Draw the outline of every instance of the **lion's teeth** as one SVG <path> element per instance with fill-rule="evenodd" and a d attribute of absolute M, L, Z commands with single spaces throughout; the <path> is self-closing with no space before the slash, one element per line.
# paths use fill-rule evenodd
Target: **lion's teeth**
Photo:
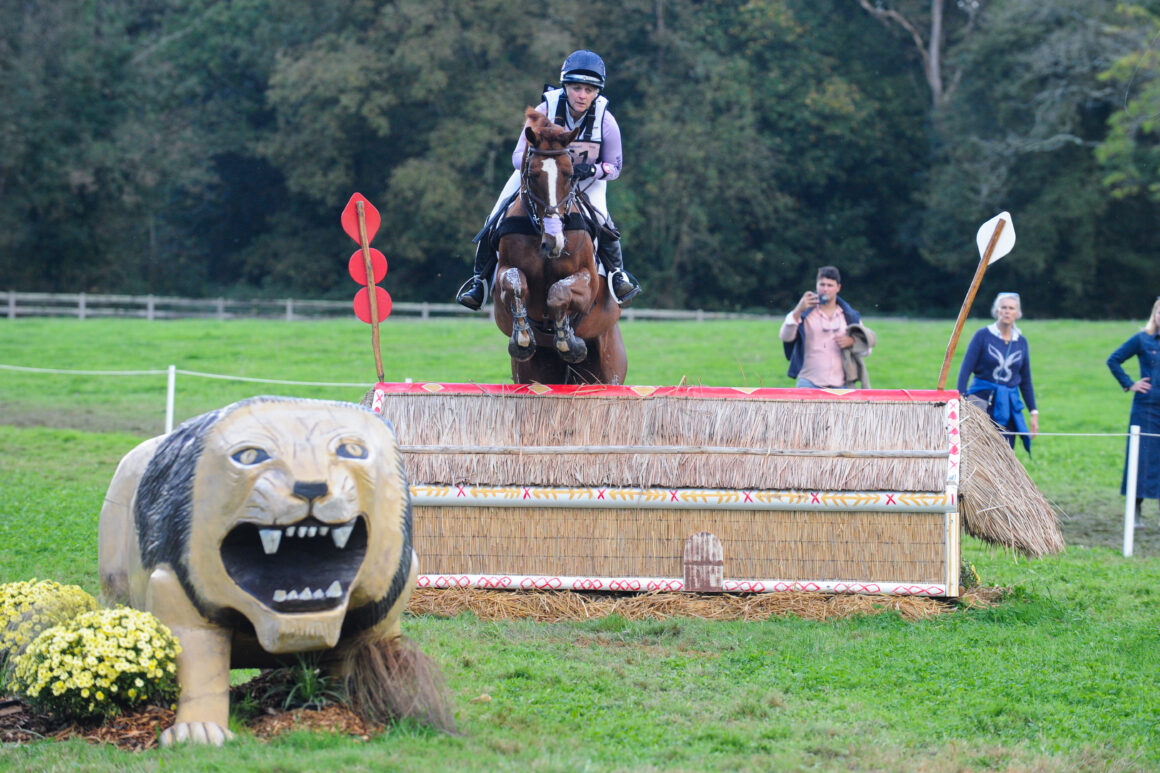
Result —
<path fill-rule="evenodd" d="M 342 594 L 341 586 L 340 582 L 336 580 L 327 588 L 325 595 L 328 598 L 340 598 Z"/>
<path fill-rule="evenodd" d="M 287 527 L 285 531 L 286 536 L 291 537 L 295 537 L 295 527 Z"/>
<path fill-rule="evenodd" d="M 324 591 L 320 588 L 313 592 L 312 598 L 316 600 L 324 598 Z"/>
<path fill-rule="evenodd" d="M 345 547 L 353 530 L 353 525 L 334 528 L 331 533 L 332 539 L 336 547 L 341 549 Z"/>
<path fill-rule="evenodd" d="M 318 531 L 317 527 L 310 526 L 308 530 L 308 537 L 314 537 L 317 535 Z"/>
<path fill-rule="evenodd" d="M 312 596 L 312 592 L 308 585 L 299 593 L 299 598 L 303 600 L 309 600 Z"/>
<path fill-rule="evenodd" d="M 280 589 L 274 592 L 273 597 L 274 602 L 280 602 L 285 601 L 287 597 L 287 591 Z"/>
<path fill-rule="evenodd" d="M 297 591 L 291 590 L 286 594 L 285 599 L 288 600 L 297 600 L 299 597 Z"/>
<path fill-rule="evenodd" d="M 325 536 L 328 532 L 330 527 L 324 526 L 321 527 L 319 527 L 319 534 L 323 536 Z"/>
<path fill-rule="evenodd" d="M 282 536 L 282 532 L 277 529 L 259 529 L 260 535 L 265 554 L 275 554 L 278 550 Z"/>

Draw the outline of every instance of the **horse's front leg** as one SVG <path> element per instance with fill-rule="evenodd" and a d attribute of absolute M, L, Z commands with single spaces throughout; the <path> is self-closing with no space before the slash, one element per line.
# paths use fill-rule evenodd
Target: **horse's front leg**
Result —
<path fill-rule="evenodd" d="M 510 312 L 512 319 L 512 332 L 508 347 L 509 355 L 515 360 L 523 362 L 531 359 L 535 351 L 535 345 L 527 314 L 527 299 L 528 287 L 525 275 L 518 268 L 509 267 L 500 271 L 497 277 L 497 285 L 501 302 Z"/>
<path fill-rule="evenodd" d="M 571 321 L 571 315 L 576 312 L 587 312 L 586 302 L 591 296 L 591 282 L 589 273 L 582 271 L 562 278 L 553 284 L 548 291 L 546 305 L 554 324 L 554 345 L 563 360 L 570 363 L 579 363 L 587 357 L 587 346 L 584 340 L 575 335 Z"/>

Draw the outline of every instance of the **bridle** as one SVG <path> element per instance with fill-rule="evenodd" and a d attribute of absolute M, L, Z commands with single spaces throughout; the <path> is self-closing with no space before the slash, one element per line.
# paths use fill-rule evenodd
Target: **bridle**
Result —
<path fill-rule="evenodd" d="M 525 154 L 525 158 L 521 170 L 521 188 L 520 193 L 521 201 L 534 226 L 543 234 L 544 228 L 543 219 L 554 215 L 559 217 L 563 220 L 568 212 L 575 207 L 578 192 L 576 186 L 570 182 L 569 191 L 564 200 L 554 207 L 533 192 L 530 183 L 530 173 L 531 165 L 529 161 L 531 156 L 552 157 L 557 157 L 569 154 L 566 148 L 547 150 L 535 149 L 529 145 Z M 541 210 L 538 217 L 536 212 L 537 206 Z"/>

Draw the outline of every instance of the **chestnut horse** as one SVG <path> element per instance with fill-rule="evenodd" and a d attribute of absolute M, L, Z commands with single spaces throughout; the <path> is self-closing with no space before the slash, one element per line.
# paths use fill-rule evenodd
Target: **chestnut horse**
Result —
<path fill-rule="evenodd" d="M 525 131 L 528 147 L 522 166 L 520 195 L 506 211 L 506 221 L 519 228 L 500 227 L 498 271 L 492 292 L 496 325 L 511 338 L 508 346 L 514 383 L 624 383 L 628 363 L 618 323 L 620 311 L 595 263 L 593 240 L 582 219 L 567 146 L 579 135 L 580 127 L 570 132 L 552 123 L 546 116 L 528 107 Z"/>

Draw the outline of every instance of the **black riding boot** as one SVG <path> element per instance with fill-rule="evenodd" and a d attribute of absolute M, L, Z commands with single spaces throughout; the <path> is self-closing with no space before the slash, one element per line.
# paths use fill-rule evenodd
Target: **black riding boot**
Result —
<path fill-rule="evenodd" d="M 456 297 L 457 302 L 466 307 L 473 310 L 479 310 L 482 306 L 487 293 L 487 277 L 494 271 L 496 264 L 496 254 L 490 247 L 490 234 L 485 233 L 478 242 L 474 262 L 474 275 L 461 286 Z"/>
<path fill-rule="evenodd" d="M 619 306 L 627 306 L 634 297 L 640 293 L 641 289 L 636 279 L 623 268 L 623 255 L 619 240 L 614 240 L 601 239 L 597 251 L 597 257 L 605 267 L 608 277 L 608 281 L 614 298 Z"/>

